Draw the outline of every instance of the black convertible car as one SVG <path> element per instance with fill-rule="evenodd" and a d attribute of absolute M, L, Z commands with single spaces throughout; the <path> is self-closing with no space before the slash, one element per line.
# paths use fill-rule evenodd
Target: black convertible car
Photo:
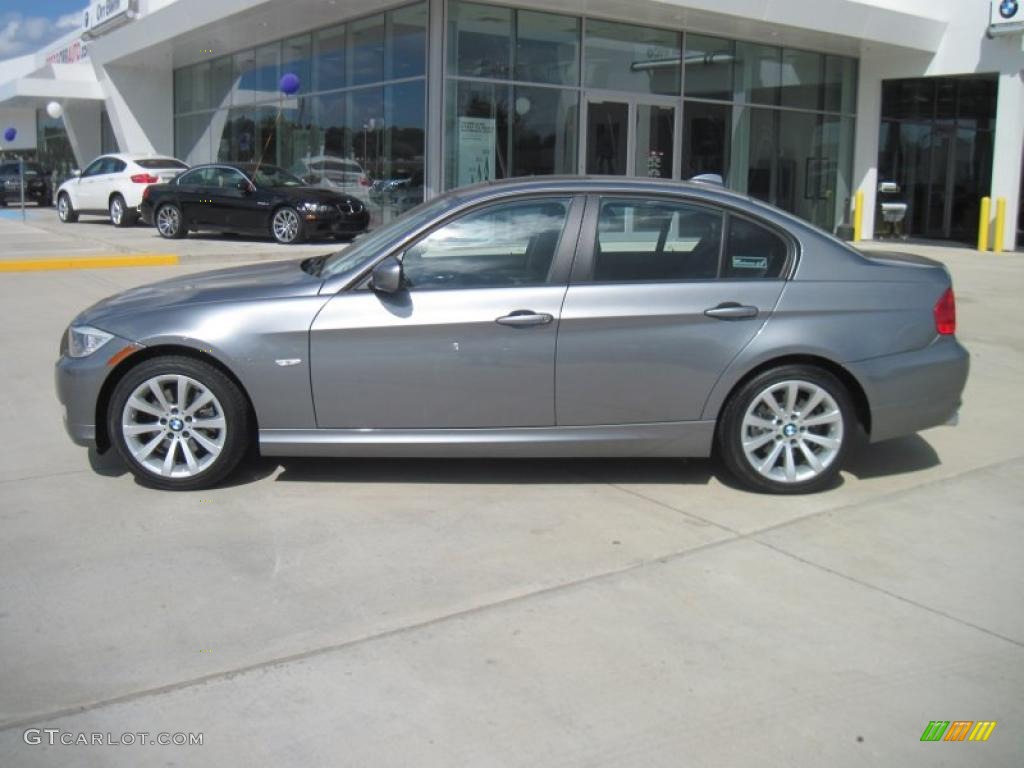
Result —
<path fill-rule="evenodd" d="M 279 243 L 288 244 L 299 242 L 307 238 L 332 236 L 350 238 L 367 230 L 370 216 L 363 203 L 354 197 L 324 189 L 306 186 L 299 178 L 276 166 L 241 163 L 217 163 L 196 166 L 183 173 L 170 183 L 148 186 L 144 192 L 140 210 L 143 222 L 154 224 L 164 238 L 183 238 L 189 231 L 210 230 L 236 233 L 271 234 Z"/>

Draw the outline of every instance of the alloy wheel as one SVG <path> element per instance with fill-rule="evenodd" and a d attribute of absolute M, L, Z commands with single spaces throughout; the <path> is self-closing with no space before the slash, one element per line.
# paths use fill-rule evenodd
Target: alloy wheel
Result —
<path fill-rule="evenodd" d="M 157 212 L 157 228 L 161 235 L 168 237 L 172 237 L 176 235 L 181 225 L 181 217 L 179 211 L 174 207 L 169 205 L 165 205 Z"/>
<path fill-rule="evenodd" d="M 150 377 L 135 388 L 124 405 L 121 421 L 121 431 L 127 448 L 138 464 L 152 474 L 167 478 L 191 478 L 209 468 L 222 453 L 228 433 L 228 426 L 223 407 L 212 391 L 198 380 L 184 375 L 165 374 Z"/>
<path fill-rule="evenodd" d="M 124 205 L 120 198 L 115 197 L 111 202 L 110 207 L 110 218 L 113 223 L 118 226 L 121 224 L 124 214 Z"/>
<path fill-rule="evenodd" d="M 744 454 L 751 467 L 761 476 L 776 482 L 790 484 L 807 482 L 819 476 L 829 468 L 841 451 L 844 437 L 843 416 L 835 398 L 824 388 L 810 381 L 788 380 L 770 385 L 756 395 L 744 415 L 741 427 L 741 440 Z"/>
<path fill-rule="evenodd" d="M 66 221 L 68 217 L 69 209 L 69 203 L 67 195 L 61 195 L 58 201 L 58 213 L 61 220 Z"/>
<path fill-rule="evenodd" d="M 280 242 L 285 243 L 292 243 L 298 236 L 300 224 L 298 216 L 295 211 L 288 208 L 283 208 L 274 215 L 272 225 L 274 237 Z"/>

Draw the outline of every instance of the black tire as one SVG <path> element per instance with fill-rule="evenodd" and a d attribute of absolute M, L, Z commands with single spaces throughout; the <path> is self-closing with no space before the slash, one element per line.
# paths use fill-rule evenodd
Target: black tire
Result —
<path fill-rule="evenodd" d="M 233 471 L 246 454 L 252 443 L 253 426 L 248 401 L 237 385 L 219 369 L 207 363 L 186 356 L 168 356 L 150 359 L 129 370 L 116 385 L 111 397 L 107 418 L 108 435 L 117 452 L 141 484 L 156 489 L 182 491 L 205 489 L 216 485 Z M 220 451 L 205 468 L 190 476 L 176 477 L 165 476 L 145 466 L 135 457 L 122 430 L 122 419 L 126 404 L 134 391 L 148 380 L 158 376 L 186 376 L 199 383 L 215 397 L 226 431 Z M 157 428 L 154 439 L 164 437 L 151 454 L 158 462 L 167 456 L 171 434 L 190 444 L 189 452 L 201 462 L 206 454 L 189 433 L 187 423 L 176 432 L 162 435 L 163 429 L 172 430 L 172 426 Z M 167 401 L 173 403 L 174 393 L 169 390 L 165 393 Z M 175 448 L 174 460 L 180 456 L 184 460 L 182 449 Z M 215 433 L 206 431 L 206 438 L 215 437 Z"/>
<path fill-rule="evenodd" d="M 304 228 L 302 218 L 296 209 L 289 206 L 282 206 L 274 211 L 270 220 L 270 228 L 271 236 L 280 244 L 288 245 L 300 243 L 305 239 Z M 278 218 L 285 216 L 294 217 L 295 225 L 294 236 L 287 235 L 280 233 L 277 224 Z"/>
<path fill-rule="evenodd" d="M 160 235 L 166 239 L 180 239 L 186 237 L 188 230 L 184 223 L 182 212 L 178 206 L 173 203 L 164 203 L 154 210 L 153 222 Z"/>
<path fill-rule="evenodd" d="M 845 385 L 828 371 L 809 365 L 786 365 L 762 372 L 739 387 L 732 395 L 721 413 L 716 434 L 716 451 L 732 475 L 746 487 L 754 491 L 781 494 L 815 493 L 833 486 L 851 445 L 859 434 L 859 427 L 850 395 Z M 797 382 L 823 390 L 840 412 L 831 426 L 802 426 L 802 419 L 817 420 L 826 413 L 827 400 L 814 408 L 811 413 L 800 414 L 800 406 L 808 404 L 809 396 L 797 401 L 796 418 L 772 418 L 772 426 L 752 428 L 759 431 L 750 441 L 755 443 L 761 438 L 768 438 L 768 442 L 756 449 L 755 458 L 769 461 L 777 444 L 782 443 L 776 459 L 766 468 L 765 472 L 786 475 L 786 453 L 791 452 L 798 474 L 795 480 L 777 479 L 762 474 L 748 457 L 743 444 L 745 433 L 744 421 L 755 400 L 765 403 L 760 397 L 767 389 L 785 382 Z M 839 445 L 825 462 L 819 461 L 824 454 L 815 454 L 815 459 L 824 465 L 820 471 L 813 467 L 805 451 L 824 450 L 817 441 L 812 442 L 811 434 L 820 439 L 835 440 L 838 434 Z M 763 404 L 761 414 L 766 416 L 769 412 Z M 799 474 L 806 474 L 808 479 L 800 479 Z M 785 399 L 780 404 L 785 413 Z"/>
<path fill-rule="evenodd" d="M 111 222 L 115 226 L 121 228 L 127 228 L 135 225 L 137 221 L 137 214 L 129 210 L 122 196 L 116 193 L 109 199 L 108 210 Z"/>
<path fill-rule="evenodd" d="M 74 223 L 78 221 L 79 215 L 74 209 L 69 196 L 65 191 L 58 195 L 58 218 L 63 223 Z"/>

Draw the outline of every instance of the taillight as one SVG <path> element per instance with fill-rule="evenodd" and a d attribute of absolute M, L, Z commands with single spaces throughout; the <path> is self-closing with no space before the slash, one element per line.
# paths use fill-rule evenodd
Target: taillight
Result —
<path fill-rule="evenodd" d="M 131 181 L 135 183 L 154 184 L 159 182 L 159 177 L 147 173 L 145 174 L 137 174 L 131 176 Z"/>
<path fill-rule="evenodd" d="M 953 335 L 956 331 L 956 305 L 954 292 L 951 287 L 945 291 L 936 304 L 933 311 L 936 329 L 937 333 L 941 335 Z"/>

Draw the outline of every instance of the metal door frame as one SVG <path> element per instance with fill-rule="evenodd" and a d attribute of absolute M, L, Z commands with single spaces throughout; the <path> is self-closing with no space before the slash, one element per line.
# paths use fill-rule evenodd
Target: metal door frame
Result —
<path fill-rule="evenodd" d="M 622 177 L 636 177 L 637 118 L 640 105 L 672 108 L 674 114 L 671 179 L 678 180 L 681 175 L 682 134 L 682 101 L 677 97 L 648 94 L 626 93 L 619 91 L 596 89 L 583 89 L 582 94 L 581 125 L 578 155 L 578 172 L 582 175 L 587 175 L 587 154 L 589 139 L 589 107 L 591 102 L 610 102 L 627 105 L 626 170 Z"/>

